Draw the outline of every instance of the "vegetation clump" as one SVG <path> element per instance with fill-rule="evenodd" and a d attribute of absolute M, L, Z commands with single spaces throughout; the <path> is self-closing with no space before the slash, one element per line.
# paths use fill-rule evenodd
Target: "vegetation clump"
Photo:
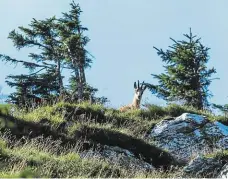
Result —
<path fill-rule="evenodd" d="M 62 178 L 87 177 L 147 177 L 151 178 L 168 177 L 180 177 L 183 164 L 175 159 L 169 152 L 161 149 L 153 143 L 153 139 L 147 140 L 154 126 L 162 120 L 171 120 L 185 113 L 192 113 L 205 116 L 211 121 L 219 121 L 226 125 L 228 122 L 226 117 L 228 109 L 226 105 L 214 105 L 223 112 L 226 116 L 215 116 L 210 111 L 208 99 L 211 95 L 208 88 L 212 81 L 211 76 L 217 71 L 213 68 L 208 69 L 206 65 L 209 60 L 209 48 L 204 46 L 196 36 L 192 34 L 191 29 L 189 34 L 184 34 L 186 41 L 177 41 L 171 38 L 174 43 L 170 50 L 164 51 L 155 47 L 157 53 L 166 64 L 164 73 L 159 75 L 153 74 L 154 78 L 158 79 L 158 85 L 146 83 L 138 84 L 134 83 L 135 93 L 133 103 L 118 110 L 104 107 L 104 104 L 108 101 L 106 97 L 98 97 L 94 94 L 99 90 L 87 84 L 86 69 L 91 67 L 93 57 L 86 48 L 90 40 L 85 34 L 88 29 L 81 24 L 80 17 L 82 12 L 80 6 L 73 1 L 70 5 L 70 10 L 59 17 L 55 16 L 42 20 L 33 19 L 27 27 L 20 26 L 17 30 L 12 30 L 8 37 L 13 43 L 14 47 L 19 50 L 25 48 L 34 48 L 39 49 L 36 53 L 31 51 L 28 56 L 30 60 L 20 60 L 12 58 L 4 54 L 0 54 L 0 60 L 15 64 L 19 63 L 30 70 L 28 74 L 12 75 L 6 76 L 6 82 L 10 87 L 14 87 L 16 91 L 9 95 L 9 104 L 0 105 L 0 178 L 14 177 L 31 178 L 35 177 Z M 150 170 L 128 171 L 125 167 L 121 167 L 118 163 L 114 164 L 97 158 L 83 158 L 80 154 L 84 151 L 98 151 L 103 150 L 105 146 L 114 146 L 129 151 L 138 159 L 154 167 Z M 172 103 L 164 107 L 153 104 L 146 104 L 144 109 L 140 109 L 140 104 L 143 93 L 147 88 L 158 97 Z M 214 157 L 223 160 L 228 160 L 227 150 L 220 153 L 213 153 Z M 72 74 L 68 79 L 69 85 L 64 84 L 62 69 L 68 70 Z M 178 105 L 174 102 L 179 102 L 184 105 Z"/>

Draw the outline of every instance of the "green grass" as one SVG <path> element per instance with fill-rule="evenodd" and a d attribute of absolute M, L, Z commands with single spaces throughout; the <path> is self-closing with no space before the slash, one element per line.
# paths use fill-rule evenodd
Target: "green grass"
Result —
<path fill-rule="evenodd" d="M 52 146 L 46 142 L 39 139 L 35 139 L 32 141 L 27 140 L 25 144 L 16 145 L 10 148 L 4 146 L 7 154 L 10 158 L 10 160 L 5 160 L 1 162 L 6 164 L 0 167 L 0 177 L 19 177 L 23 175 L 29 176 L 46 177 L 79 177 L 79 176 L 84 177 L 107 177 L 108 175 L 107 171 L 115 173 L 121 173 L 121 169 L 113 168 L 105 162 L 82 159 L 79 156 L 76 152 L 70 152 L 70 148 L 63 148 L 59 151 Z M 100 170 L 104 168 L 105 169 L 102 173 Z M 54 143 L 49 140 L 50 143 Z M 113 175 L 116 177 L 118 175 Z"/>
<path fill-rule="evenodd" d="M 228 150 L 221 150 L 223 151 L 219 151 L 212 153 L 208 153 L 210 154 L 205 155 L 205 157 L 210 158 L 214 158 L 220 160 L 226 160 L 224 161 L 228 162 Z"/>
<path fill-rule="evenodd" d="M 139 110 L 132 110 L 125 112 L 121 112 L 118 110 L 107 108 L 101 105 L 85 103 L 77 104 L 65 103 L 61 102 L 51 106 L 45 106 L 27 111 L 19 109 L 13 115 L 22 120 L 26 121 L 28 125 L 34 122 L 36 126 L 43 120 L 48 120 L 48 126 L 54 127 L 55 133 L 59 134 L 63 132 L 66 138 L 74 138 L 76 133 L 84 135 L 90 135 L 94 141 L 107 142 L 116 140 L 122 145 L 131 146 L 130 141 L 139 142 L 140 139 L 143 143 L 147 144 L 144 138 L 146 133 L 150 132 L 151 128 L 163 119 L 169 117 L 176 117 L 186 112 L 207 116 L 210 121 L 219 121 L 226 124 L 227 120 L 221 116 L 215 116 L 208 112 L 196 110 L 192 107 L 182 106 L 173 104 L 163 107 L 156 105 L 148 105 L 147 109 Z M 179 170 L 167 172 L 157 170 L 152 172 L 138 171 L 134 172 L 130 172 L 117 165 L 113 166 L 105 161 L 94 159 L 81 159 L 75 148 L 63 146 L 56 141 L 52 141 L 46 138 L 39 139 L 21 140 L 24 142 L 18 142 L 18 139 L 13 140 L 5 138 L 0 134 L 0 178 L 17 177 L 57 177 L 61 178 L 70 177 L 148 177 L 152 178 L 169 177 L 174 177 L 179 175 Z M 6 129 L 20 126 L 4 120 L 0 120 L 1 129 Z M 10 110 L 11 105 L 0 105 L 0 114 L 8 115 Z M 214 157 L 219 157 L 223 159 L 228 159 L 228 152 L 224 151 L 221 153 L 215 153 L 210 155 Z M 68 127 L 66 131 L 62 131 L 58 130 L 58 126 L 71 120 L 71 126 Z M 22 125 L 19 130 L 19 132 L 26 130 Z M 96 135 L 102 135 L 98 140 Z M 29 131 L 29 126 L 24 127 Z M 37 126 L 37 130 L 42 129 Z M 112 140 L 110 137 L 117 138 Z M 77 139 L 74 144 L 77 144 Z"/>
<path fill-rule="evenodd" d="M 156 105 L 148 105 L 147 109 L 139 110 L 130 110 L 126 112 L 121 112 L 118 110 L 107 108 L 101 105 L 95 104 L 91 105 L 87 102 L 79 104 L 75 104 L 67 103 L 60 102 L 52 106 L 45 106 L 28 112 L 22 111 L 24 110 L 17 111 L 17 117 L 27 121 L 32 121 L 38 123 L 44 119 L 48 121 L 56 128 L 62 123 L 68 121 L 72 121 L 72 127 L 68 127 L 68 134 L 70 134 L 78 128 L 80 128 L 80 125 L 94 126 L 102 128 L 111 128 L 114 130 L 139 138 L 143 138 L 148 131 L 157 123 L 166 118 L 172 117 L 176 117 L 186 112 L 198 114 L 202 115 L 207 116 L 210 121 L 219 121 L 226 125 L 227 120 L 222 117 L 215 116 L 208 112 L 198 110 L 192 107 L 182 106 L 174 104 L 171 104 L 165 107 L 163 107 Z"/>
<path fill-rule="evenodd" d="M 177 117 L 184 113 L 192 113 L 207 116 L 212 115 L 208 112 L 204 111 L 195 109 L 194 107 L 189 106 L 185 106 L 174 104 L 170 104 L 165 107 L 160 106 L 152 104 L 147 105 L 147 107 L 148 109 L 144 111 L 145 113 L 146 114 L 152 118 L 160 118 L 166 116 Z"/>
<path fill-rule="evenodd" d="M 50 122 L 53 126 L 58 127 L 62 122 L 71 120 L 73 123 L 72 127 L 69 127 L 68 132 L 70 134 L 82 125 L 93 126 L 104 128 L 111 128 L 122 133 L 125 133 L 133 136 L 142 137 L 150 127 L 157 120 L 142 120 L 141 110 L 137 110 L 131 111 L 124 113 L 122 113 L 117 110 L 104 108 L 103 106 L 99 105 L 90 105 L 87 103 L 77 104 L 63 103 L 59 103 L 53 106 L 46 106 L 35 109 L 28 112 L 21 110 L 16 111 L 15 116 L 26 121 L 38 123 L 44 119 Z M 80 114 L 85 115 L 80 119 Z"/>
<path fill-rule="evenodd" d="M 12 106 L 13 105 L 7 104 L 0 104 L 0 114 L 9 114 L 10 113 L 10 109 Z"/>
<path fill-rule="evenodd" d="M 56 177 L 60 178 L 73 177 L 134 177 L 137 173 L 137 171 L 133 172 L 133 171 L 130 172 L 124 169 L 117 165 L 112 165 L 104 161 L 96 159 L 82 159 L 75 150 L 74 148 L 63 148 L 56 150 L 57 145 L 52 146 L 55 142 L 49 140 L 49 144 L 47 141 L 43 141 L 38 138 L 32 140 L 28 140 L 23 144 L 16 144 L 9 148 L 4 145 L 7 155 L 11 158 L 8 160 L 1 161 L 0 176 L 1 178 L 26 177 Z"/>
<path fill-rule="evenodd" d="M 41 138 L 37 138 L 32 140 L 27 140 L 22 143 L 14 143 L 16 144 L 9 147 L 5 144 L 10 141 L 5 141 L 2 138 L 1 140 L 5 142 L 1 142 L 3 147 L 10 158 L 6 160 L 0 160 L 1 165 L 0 170 L 0 177 L 3 178 L 32 178 L 36 177 L 51 178 L 56 177 L 60 178 L 91 177 L 112 177 L 116 178 L 121 177 L 121 178 L 126 177 L 130 178 L 131 177 L 171 177 L 171 176 L 175 177 L 178 173 L 173 172 L 168 173 L 163 171 L 152 171 L 148 172 L 144 171 L 139 171 L 127 170 L 117 164 L 109 164 L 108 162 L 97 159 L 82 159 L 76 151 L 78 151 L 74 148 L 62 148 L 58 146 L 58 142 L 52 141 L 49 139 Z"/>
<path fill-rule="evenodd" d="M 40 176 L 38 175 L 34 172 L 32 168 L 28 167 L 24 167 L 23 169 L 14 170 L 6 172 L 7 171 L 4 171 L 0 172 L 0 177 L 3 178 L 36 178 Z"/>
<path fill-rule="evenodd" d="M 47 106 L 43 107 L 35 109 L 32 111 L 31 112 L 17 111 L 17 117 L 22 119 L 26 121 L 29 121 L 38 122 L 44 119 L 46 119 L 55 125 L 56 125 L 64 121 L 63 116 L 64 115 L 59 112 L 55 111 L 56 110 L 52 107 L 50 106 Z"/>

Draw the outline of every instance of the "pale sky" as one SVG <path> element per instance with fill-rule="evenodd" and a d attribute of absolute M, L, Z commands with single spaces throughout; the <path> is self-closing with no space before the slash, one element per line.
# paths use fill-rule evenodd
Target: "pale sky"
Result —
<path fill-rule="evenodd" d="M 192 32 L 202 38 L 202 43 L 212 49 L 209 51 L 210 59 L 208 67 L 214 66 L 218 72 L 213 76 L 221 79 L 213 82 L 209 88 L 214 95 L 210 101 L 214 103 L 221 104 L 228 103 L 228 92 L 227 73 L 228 62 L 227 57 L 228 46 L 227 42 L 228 38 L 228 13 L 227 9 L 228 5 L 228 0 L 222 0 L 217 1 L 209 0 L 173 0 L 171 1 L 165 0 L 74 0 L 79 3 L 83 12 L 81 16 L 82 24 L 90 30 L 86 33 L 91 40 L 87 48 L 94 57 L 92 68 L 86 71 L 86 75 L 88 83 L 99 89 L 98 97 L 102 95 L 108 97 L 111 106 L 115 107 L 132 102 L 134 92 L 133 83 L 137 80 L 156 83 L 151 74 L 159 74 L 164 72 L 163 65 L 153 46 L 166 50 L 173 43 L 169 38 L 171 37 L 177 40 L 183 40 L 183 34 L 189 32 L 189 28 L 192 27 Z M 26 26 L 31 22 L 32 18 L 39 20 L 50 17 L 54 15 L 61 16 L 61 12 L 67 12 L 70 8 L 69 4 L 71 0 L 0 0 L 0 20 L 1 24 L 0 33 L 0 53 L 8 55 L 19 60 L 28 60 L 28 54 L 32 49 L 16 50 L 11 41 L 7 37 L 9 32 L 19 26 Z M 10 74 L 20 74 L 26 71 L 18 65 L 15 69 L 13 65 L 0 63 L 0 86 L 3 87 L 2 92 L 9 95 L 13 90 L 4 83 L 6 76 Z M 147 90 L 143 97 L 143 102 L 148 102 L 161 105 L 165 103 L 154 96 Z"/>

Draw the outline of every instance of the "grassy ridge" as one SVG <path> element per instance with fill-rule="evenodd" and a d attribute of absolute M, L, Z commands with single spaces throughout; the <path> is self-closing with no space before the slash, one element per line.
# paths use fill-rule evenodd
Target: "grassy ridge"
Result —
<path fill-rule="evenodd" d="M 166 107 L 162 107 L 154 105 L 149 105 L 147 110 L 135 110 L 122 113 L 117 110 L 105 108 L 101 105 L 91 105 L 87 103 L 77 104 L 59 103 L 52 106 L 45 106 L 27 111 L 19 109 L 14 110 L 13 116 L 9 115 L 11 107 L 10 105 L 0 105 L 0 177 L 96 177 L 174 177 L 180 175 L 179 170 L 168 172 L 158 170 L 154 171 L 132 171 L 130 172 L 116 164 L 114 167 L 106 161 L 102 161 L 97 159 L 83 159 L 79 157 L 79 152 L 91 148 L 96 151 L 96 144 L 116 146 L 129 150 L 134 153 L 136 157 L 140 158 L 156 167 L 166 167 L 172 165 L 180 165 L 166 152 L 146 142 L 145 137 L 154 125 L 163 119 L 178 116 L 185 112 L 195 113 L 207 116 L 210 121 L 218 120 L 226 124 L 225 118 L 215 116 L 205 111 L 198 111 L 193 108 L 175 105 L 170 105 Z"/>

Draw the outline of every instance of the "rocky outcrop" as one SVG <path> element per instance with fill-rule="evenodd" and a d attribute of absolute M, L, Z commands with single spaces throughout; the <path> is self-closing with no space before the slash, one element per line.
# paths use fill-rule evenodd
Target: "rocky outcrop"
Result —
<path fill-rule="evenodd" d="M 92 114 L 96 117 L 89 117 L 85 115 L 81 109 L 76 109 L 71 117 L 59 125 L 57 129 L 50 127 L 52 125 L 48 119 L 43 119 L 38 123 L 34 123 L 30 121 L 26 121 L 2 114 L 0 114 L 1 119 L 0 121 L 3 125 L 3 129 L 9 129 L 11 133 L 20 139 L 23 137 L 33 138 L 42 135 L 45 137 L 51 137 L 55 140 L 62 140 L 61 146 L 75 145 L 75 141 L 85 141 L 79 152 L 81 158 L 97 158 L 122 167 L 128 169 L 138 171 L 146 171 L 157 170 L 158 168 L 171 169 L 173 165 L 179 167 L 184 165 L 184 176 L 187 177 L 223 177 L 227 176 L 228 170 L 227 163 L 228 159 L 227 155 L 223 161 L 217 158 L 202 157 L 205 153 L 228 149 L 228 127 L 219 122 L 211 122 L 205 117 L 200 115 L 185 113 L 176 118 L 170 118 L 162 121 L 154 125 L 147 135 L 146 141 L 114 130 L 86 125 L 82 125 L 69 136 L 67 134 L 67 129 L 74 124 L 73 118 L 77 116 L 77 121 L 84 122 L 85 119 L 93 119 L 97 122 L 103 123 L 105 120 L 101 113 L 97 120 L 96 118 L 97 113 Z"/>
<path fill-rule="evenodd" d="M 76 139 L 87 140 L 91 142 L 91 143 L 110 146 L 117 146 L 123 149 L 129 150 L 130 151 L 139 159 L 141 159 L 148 163 L 152 164 L 155 168 L 159 168 L 162 167 L 166 169 L 173 165 L 176 166 L 182 165 L 182 163 L 174 159 L 174 157 L 170 155 L 171 154 L 167 152 L 154 145 L 148 143 L 141 139 L 136 138 L 132 136 L 112 130 L 107 129 L 97 128 L 87 126 L 83 126 L 83 127 L 76 131 L 75 130 L 74 137 Z"/>
<path fill-rule="evenodd" d="M 113 164 L 113 165 L 118 164 L 118 165 L 126 168 L 127 169 L 135 170 L 137 171 L 139 170 L 144 171 L 153 170 L 154 168 L 153 166 L 146 162 L 137 158 L 136 157 L 133 153 L 125 149 L 115 146 L 107 146 L 105 145 L 103 149 L 104 150 L 96 151 L 90 150 L 84 151 L 80 153 L 81 158 L 97 158 L 102 159 Z"/>
<path fill-rule="evenodd" d="M 204 116 L 198 115 L 196 114 L 184 113 L 178 117 L 173 120 L 164 120 L 155 125 L 150 134 L 149 139 L 159 147 L 167 151 L 177 159 L 183 161 L 187 163 L 192 159 L 196 157 L 197 155 L 207 153 L 210 151 L 218 149 L 228 149 L 228 127 L 219 122 L 211 122 Z"/>
<path fill-rule="evenodd" d="M 217 177 L 217 178 L 221 178 L 226 179 L 228 178 L 228 162 L 227 164 L 223 166 L 223 167 L 219 173 Z"/>
<path fill-rule="evenodd" d="M 198 156 L 193 160 L 185 167 L 184 168 L 184 177 L 195 177 L 193 178 L 200 177 L 207 177 L 205 178 L 211 177 L 215 177 L 217 176 L 219 171 L 222 169 L 223 165 L 224 165 L 222 161 L 214 158 L 213 157 L 209 158 L 201 156 Z"/>

